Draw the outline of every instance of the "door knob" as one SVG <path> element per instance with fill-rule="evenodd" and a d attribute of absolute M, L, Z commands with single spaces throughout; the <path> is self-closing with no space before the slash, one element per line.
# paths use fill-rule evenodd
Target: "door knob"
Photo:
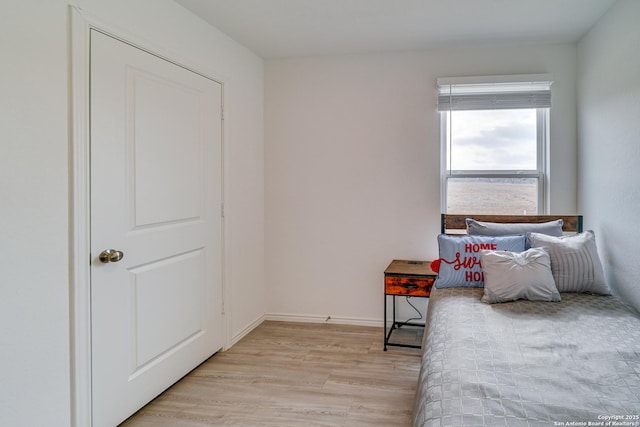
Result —
<path fill-rule="evenodd" d="M 99 256 L 99 260 L 103 263 L 118 262 L 124 257 L 124 252 L 113 249 L 107 249 L 103 251 L 102 251 Z"/>

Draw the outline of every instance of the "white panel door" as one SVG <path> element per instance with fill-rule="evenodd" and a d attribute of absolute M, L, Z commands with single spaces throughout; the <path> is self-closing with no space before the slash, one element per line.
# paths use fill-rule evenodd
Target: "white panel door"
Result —
<path fill-rule="evenodd" d="M 94 427 L 115 426 L 222 347 L 221 231 L 222 165 L 221 84 L 92 29 L 91 36 L 91 232 L 92 394 Z M 102 262 L 98 256 L 107 249 L 123 252 L 123 257 L 120 261 L 115 251 L 111 262 Z"/>

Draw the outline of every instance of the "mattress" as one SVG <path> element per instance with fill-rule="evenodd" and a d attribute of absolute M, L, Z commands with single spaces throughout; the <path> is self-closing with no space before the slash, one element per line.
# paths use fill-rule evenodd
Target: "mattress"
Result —
<path fill-rule="evenodd" d="M 422 363 L 413 411 L 414 426 L 524 426 L 615 425 L 640 426 L 640 316 L 614 296 L 562 293 L 562 302 L 542 302 L 520 301 L 490 305 L 480 302 L 483 288 L 434 289 L 430 299 L 423 345 Z"/>

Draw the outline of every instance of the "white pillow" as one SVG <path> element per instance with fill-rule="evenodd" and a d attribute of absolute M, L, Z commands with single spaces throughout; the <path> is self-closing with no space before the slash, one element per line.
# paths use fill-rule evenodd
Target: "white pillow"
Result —
<path fill-rule="evenodd" d="M 598 255 L 594 231 L 589 230 L 579 234 L 560 237 L 554 237 L 536 233 L 529 233 L 528 237 L 531 247 L 546 249 L 550 255 L 552 272 L 557 287 L 560 292 L 583 292 L 607 295 L 611 293 L 604 276 L 603 268 Z"/>
<path fill-rule="evenodd" d="M 551 270 L 549 254 L 542 248 L 533 248 L 526 251 L 518 253 L 513 252 L 484 250 L 480 251 L 480 255 L 484 276 L 484 295 L 480 301 L 490 304 L 525 299 L 535 301 L 560 301 L 560 295 L 556 287 Z"/>

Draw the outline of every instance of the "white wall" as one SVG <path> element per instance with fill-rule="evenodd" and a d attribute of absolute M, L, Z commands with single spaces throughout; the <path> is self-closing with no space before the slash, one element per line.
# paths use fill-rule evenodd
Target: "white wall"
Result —
<path fill-rule="evenodd" d="M 0 157 L 0 321 L 3 326 L 0 335 L 2 366 L 0 373 L 0 426 L 67 426 L 70 422 L 70 309 L 68 240 L 69 236 L 69 171 L 68 34 L 69 28 L 67 0 L 24 0 L 0 5 L 1 98 Z M 174 53 L 193 67 L 221 78 L 225 84 L 226 120 L 225 126 L 226 164 L 226 278 L 231 300 L 227 302 L 231 338 L 243 333 L 246 327 L 262 317 L 265 310 L 264 290 L 263 83 L 263 60 L 169 0 L 110 1 L 78 0 L 77 4 L 87 13 L 166 52 Z"/>
<path fill-rule="evenodd" d="M 275 318 L 294 317 L 321 320 L 327 316 L 345 321 L 378 324 L 382 319 L 383 271 L 392 258 L 431 259 L 437 256 L 436 237 L 439 231 L 440 198 L 439 169 L 439 119 L 435 109 L 435 82 L 437 77 L 450 76 L 531 73 L 554 73 L 553 106 L 551 113 L 551 213 L 572 213 L 576 211 L 576 178 L 575 45 L 557 45 L 465 50 L 414 52 L 272 60 L 265 62 L 265 93 L 266 253 L 268 288 L 268 314 Z"/>
<path fill-rule="evenodd" d="M 622 297 L 640 310 L 640 264 L 638 260 L 640 232 L 635 223 L 640 207 L 640 100 L 640 29 L 637 23 L 640 16 L 640 2 L 633 0 L 620 0 L 612 8 L 580 42 L 578 46 L 579 77 L 578 82 L 579 140 L 579 203 L 581 211 L 585 214 L 585 226 L 595 230 L 608 281 Z"/>
<path fill-rule="evenodd" d="M 63 1 L 37 2 L 4 2 L 0 8 L 0 71 L 0 274 L 0 359 L 0 426 L 67 425 L 69 417 L 69 344 L 67 212 L 67 128 L 66 9 Z"/>

